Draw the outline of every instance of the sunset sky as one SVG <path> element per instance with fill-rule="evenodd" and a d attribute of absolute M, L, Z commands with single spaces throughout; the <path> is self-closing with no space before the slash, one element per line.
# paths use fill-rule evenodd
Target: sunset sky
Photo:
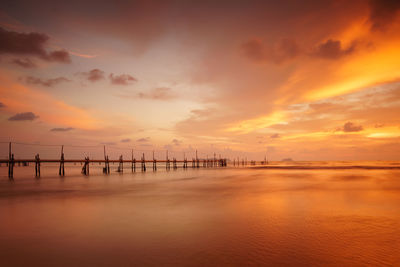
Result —
<path fill-rule="evenodd" d="M 246 155 L 250 158 L 262 159 L 266 153 L 272 161 L 290 157 L 296 160 L 358 160 L 371 159 L 394 160 L 400 157 L 400 1 L 233 1 L 12 1 L 1 1 L 0 8 L 0 140 L 43 144 L 106 145 L 146 150 L 163 150 L 188 151 L 197 149 L 203 153 L 220 153 L 227 156 Z"/>

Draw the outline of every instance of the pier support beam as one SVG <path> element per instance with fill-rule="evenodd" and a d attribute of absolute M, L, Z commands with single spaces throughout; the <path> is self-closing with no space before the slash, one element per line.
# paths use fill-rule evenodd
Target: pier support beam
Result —
<path fill-rule="evenodd" d="M 15 164 L 14 159 L 14 154 L 12 154 L 12 146 L 10 141 L 9 143 L 9 154 L 8 171 L 8 176 L 10 180 L 13 180 L 13 176 L 14 164 Z"/>
<path fill-rule="evenodd" d="M 120 155 L 119 160 L 119 165 L 117 171 L 122 173 L 123 171 L 123 157 L 124 156 Z"/>
<path fill-rule="evenodd" d="M 103 173 L 105 174 L 109 174 L 109 167 L 108 156 L 106 156 L 106 149 L 104 144 L 104 151 L 103 149 L 104 153 L 104 159 L 105 165 L 103 169 Z"/>
<path fill-rule="evenodd" d="M 85 160 L 84 165 L 82 169 L 82 174 L 86 175 L 87 177 L 89 174 L 89 164 L 90 162 L 89 157 L 85 157 Z"/>
<path fill-rule="evenodd" d="M 144 154 L 143 152 L 141 163 L 141 168 L 142 172 L 145 172 L 146 171 L 145 158 Z"/>
<path fill-rule="evenodd" d="M 39 154 L 36 154 L 35 157 L 35 177 L 38 177 L 36 178 L 40 177 L 40 158 Z"/>
<path fill-rule="evenodd" d="M 153 171 L 157 171 L 157 162 L 154 155 L 154 150 L 153 152 Z"/>
<path fill-rule="evenodd" d="M 170 161 L 168 155 L 168 149 L 166 152 L 166 170 L 170 170 Z"/>
<path fill-rule="evenodd" d="M 60 161 L 59 172 L 59 176 L 65 176 L 64 162 L 64 158 L 63 145 L 61 148 L 61 156 Z"/>

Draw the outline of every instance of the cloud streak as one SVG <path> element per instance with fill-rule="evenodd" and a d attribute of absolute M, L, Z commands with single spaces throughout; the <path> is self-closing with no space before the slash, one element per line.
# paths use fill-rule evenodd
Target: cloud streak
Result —
<path fill-rule="evenodd" d="M 61 83 L 68 82 L 72 81 L 64 77 L 59 77 L 51 79 L 44 80 L 40 78 L 29 76 L 28 76 L 24 79 L 27 84 L 35 85 L 39 85 L 47 87 L 52 87 Z"/>
<path fill-rule="evenodd" d="M 29 58 L 25 58 L 19 59 L 21 58 L 18 58 L 14 59 L 10 62 L 24 68 L 28 69 L 37 67 L 35 63 L 31 60 Z"/>
<path fill-rule="evenodd" d="M 176 98 L 176 95 L 173 93 L 171 88 L 165 87 L 160 87 L 149 91 L 150 92 L 139 92 L 137 95 L 138 98 L 146 99 L 159 100 L 168 100 Z"/>
<path fill-rule="evenodd" d="M 12 121 L 32 121 L 38 118 L 39 117 L 32 112 L 24 112 L 22 113 L 18 113 L 8 118 L 10 119 L 7 120 Z"/>
<path fill-rule="evenodd" d="M 93 69 L 87 72 L 80 72 L 76 74 L 83 77 L 86 79 L 91 82 L 96 82 L 105 79 L 105 72 L 99 69 Z"/>
<path fill-rule="evenodd" d="M 71 127 L 68 127 L 64 128 L 53 128 L 49 130 L 52 132 L 68 132 L 73 130 L 75 129 Z"/>
<path fill-rule="evenodd" d="M 129 85 L 135 82 L 137 82 L 137 79 L 132 76 L 127 74 L 115 75 L 112 72 L 109 76 L 109 78 L 112 84 L 117 85 Z"/>

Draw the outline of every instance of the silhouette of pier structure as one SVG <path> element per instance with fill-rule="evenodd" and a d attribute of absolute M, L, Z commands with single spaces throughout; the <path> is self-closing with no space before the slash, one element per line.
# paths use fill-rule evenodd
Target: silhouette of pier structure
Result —
<path fill-rule="evenodd" d="M 166 159 L 156 159 L 154 152 L 152 154 L 152 159 L 146 159 L 144 152 L 138 160 L 134 157 L 134 152 L 132 148 L 131 153 L 131 158 L 127 159 L 120 155 L 118 159 L 110 159 L 106 152 L 106 147 L 104 144 L 103 149 L 104 159 L 92 159 L 88 156 L 86 156 L 82 159 L 65 159 L 64 146 L 62 144 L 59 158 L 41 158 L 38 152 L 33 158 L 28 158 L 16 159 L 12 150 L 12 142 L 9 142 L 8 147 L 8 159 L 0 159 L 0 164 L 6 164 L 8 167 L 8 175 L 9 179 L 13 179 L 14 175 L 14 168 L 16 164 L 26 166 L 30 164 L 30 163 L 35 164 L 35 177 L 41 177 L 41 165 L 44 163 L 52 163 L 59 164 L 58 172 L 59 176 L 64 177 L 65 175 L 65 163 L 82 164 L 82 174 L 88 176 L 90 172 L 90 165 L 95 163 L 104 164 L 103 171 L 104 174 L 110 174 L 110 163 L 118 165 L 116 172 L 122 173 L 127 170 L 135 173 L 139 164 L 141 172 L 146 172 L 147 166 L 152 165 L 152 170 L 156 172 L 159 167 L 164 166 L 166 170 L 170 170 L 172 164 L 172 169 L 176 170 L 179 168 L 188 169 L 189 167 L 194 168 L 198 168 L 202 167 L 206 168 L 219 167 L 227 167 L 227 159 L 220 156 L 217 158 L 215 152 L 213 158 L 199 158 L 196 149 L 195 156 L 190 159 L 187 158 L 185 152 L 183 152 L 183 159 L 178 160 L 176 157 L 170 158 L 167 150 L 165 151 Z M 247 160 L 242 163 L 247 165 Z"/>

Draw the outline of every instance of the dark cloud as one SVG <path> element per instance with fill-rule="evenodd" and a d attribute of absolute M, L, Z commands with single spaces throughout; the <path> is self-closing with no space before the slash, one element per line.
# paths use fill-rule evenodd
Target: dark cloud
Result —
<path fill-rule="evenodd" d="M 65 50 L 58 50 L 56 51 L 51 52 L 46 56 L 46 60 L 51 61 L 53 61 L 65 63 L 70 63 L 71 61 L 69 53 Z"/>
<path fill-rule="evenodd" d="M 35 56 L 41 58 L 42 60 L 58 62 L 67 63 L 71 62 L 70 57 L 68 52 L 64 50 L 59 50 L 48 52 L 46 51 L 45 47 L 49 39 L 47 35 L 40 33 L 33 32 L 29 33 L 22 33 L 11 31 L 6 30 L 0 27 L 0 54 L 11 54 L 18 55 Z"/>
<path fill-rule="evenodd" d="M 271 135 L 270 138 L 277 139 L 275 138 L 280 138 L 281 137 L 280 134 L 276 134 L 278 133 Z"/>
<path fill-rule="evenodd" d="M 146 142 L 150 141 L 150 137 L 145 137 L 147 138 L 142 138 L 135 140 L 138 142 Z"/>
<path fill-rule="evenodd" d="M 145 99 L 164 100 L 169 100 L 175 98 L 176 98 L 176 96 L 169 87 L 160 87 L 154 89 L 149 92 L 145 93 L 142 92 L 138 93 L 138 97 L 141 98 Z"/>
<path fill-rule="evenodd" d="M 133 77 L 132 76 L 127 74 L 115 75 L 115 77 L 113 73 L 112 72 L 109 76 L 111 83 L 117 85 L 127 85 L 132 84 L 132 83 L 137 81 L 137 79 Z"/>
<path fill-rule="evenodd" d="M 0 53 L 20 54 L 25 55 L 34 55 L 38 56 L 43 57 L 47 55 L 46 51 L 44 47 L 49 38 L 47 35 L 39 33 L 20 33 L 12 31 L 8 31 L 0 27 Z"/>
<path fill-rule="evenodd" d="M 0 108 L 4 108 L 5 106 L 1 101 L 0 104 Z"/>
<path fill-rule="evenodd" d="M 120 142 L 125 143 L 131 142 L 131 139 L 128 138 L 120 140 Z"/>
<path fill-rule="evenodd" d="M 343 48 L 340 40 L 334 40 L 330 39 L 325 42 L 318 45 L 312 53 L 313 56 L 315 56 L 327 59 L 335 59 L 339 58 L 343 56 L 349 55 L 355 51 L 356 45 L 354 42 L 352 45 L 345 49 Z"/>
<path fill-rule="evenodd" d="M 75 129 L 71 127 L 66 127 L 68 128 L 53 128 L 49 131 L 54 132 L 65 132 L 70 131 Z"/>
<path fill-rule="evenodd" d="M 22 59 L 18 58 L 11 60 L 11 63 L 18 65 L 24 68 L 35 68 L 36 66 L 36 65 L 33 61 L 28 58 L 24 58 Z"/>
<path fill-rule="evenodd" d="M 88 80 L 92 82 L 95 82 L 100 80 L 105 79 L 105 72 L 99 69 L 93 69 L 88 72 L 79 72 L 78 75 L 80 75 L 84 77 Z"/>
<path fill-rule="evenodd" d="M 10 121 L 32 121 L 37 118 L 39 117 L 34 114 L 35 113 L 29 112 L 25 112 L 23 113 L 19 113 L 13 116 L 8 119 Z"/>
<path fill-rule="evenodd" d="M 376 30 L 385 30 L 387 26 L 393 22 L 398 14 L 400 9 L 400 0 L 369 0 L 370 8 L 370 15 L 369 19 L 371 23 L 371 29 Z"/>
<path fill-rule="evenodd" d="M 284 38 L 275 44 L 271 46 L 265 44 L 261 41 L 257 39 L 250 40 L 242 45 L 243 50 L 245 55 L 250 59 L 256 62 L 262 63 L 265 62 L 272 62 L 278 64 L 296 57 L 300 54 L 300 49 L 297 43 L 294 39 Z"/>
<path fill-rule="evenodd" d="M 59 77 L 51 79 L 44 80 L 36 77 L 28 76 L 25 78 L 25 82 L 29 84 L 38 85 L 49 87 L 51 87 L 60 83 L 65 82 L 69 82 L 72 81 L 64 77 Z"/>
<path fill-rule="evenodd" d="M 182 142 L 183 141 L 181 141 L 177 139 L 173 139 L 172 141 L 173 145 L 178 146 L 180 146 Z"/>
<path fill-rule="evenodd" d="M 351 122 L 346 122 L 348 123 L 345 123 L 342 130 L 344 131 L 342 132 L 358 132 L 363 130 L 363 126 L 359 125 L 355 125 L 355 124 Z"/>

